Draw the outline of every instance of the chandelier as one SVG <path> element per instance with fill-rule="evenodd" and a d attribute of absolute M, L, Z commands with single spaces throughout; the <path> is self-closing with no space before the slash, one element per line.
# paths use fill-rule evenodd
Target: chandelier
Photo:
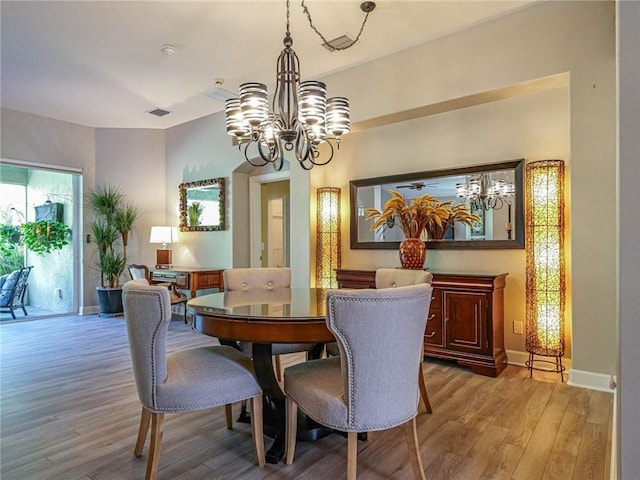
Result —
<path fill-rule="evenodd" d="M 476 175 L 471 175 L 467 177 L 465 183 L 456 183 L 456 196 L 469 201 L 471 211 L 495 209 L 499 209 L 514 196 L 515 192 L 514 184 L 503 180 L 492 180 L 487 172 Z"/>
<path fill-rule="evenodd" d="M 283 41 L 284 47 L 277 60 L 276 87 L 270 112 L 268 106 L 268 94 L 266 84 L 254 82 L 240 84 L 239 97 L 225 100 L 226 132 L 237 139 L 240 149 L 244 143 L 244 157 L 252 166 L 260 167 L 271 163 L 276 171 L 282 170 L 285 151 L 294 153 L 296 159 L 304 170 L 310 170 L 316 165 L 325 165 L 332 160 L 335 148 L 339 148 L 341 136 L 350 131 L 350 119 L 349 100 L 344 97 L 327 98 L 325 83 L 318 81 L 301 81 L 299 59 L 292 48 L 293 40 L 290 34 L 290 0 L 286 1 L 286 33 Z M 369 13 L 376 7 L 374 2 L 364 2 L 360 7 L 366 15 L 357 38 L 350 45 L 332 50 L 342 50 L 355 44 L 360 37 Z M 312 28 L 324 39 L 312 22 L 303 0 L 302 5 Z M 249 146 L 256 144 L 258 156 L 249 153 Z M 320 149 L 321 144 L 328 146 L 322 157 Z"/>

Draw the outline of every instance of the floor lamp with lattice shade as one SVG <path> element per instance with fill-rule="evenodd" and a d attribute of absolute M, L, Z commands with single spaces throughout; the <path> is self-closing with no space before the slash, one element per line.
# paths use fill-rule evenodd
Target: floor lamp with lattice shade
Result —
<path fill-rule="evenodd" d="M 331 187 L 317 188 L 317 226 L 316 249 L 316 288 L 337 288 L 336 269 L 341 267 L 341 229 L 340 206 L 340 189 Z"/>
<path fill-rule="evenodd" d="M 526 336 L 526 349 L 530 356 L 526 364 L 532 377 L 534 369 L 560 373 L 562 382 L 564 380 L 562 358 L 565 352 L 564 327 L 565 301 L 566 288 L 565 281 L 564 238 L 564 162 L 560 160 L 547 160 L 529 163 L 526 167 Z M 535 356 L 553 357 L 554 360 L 535 358 Z"/>

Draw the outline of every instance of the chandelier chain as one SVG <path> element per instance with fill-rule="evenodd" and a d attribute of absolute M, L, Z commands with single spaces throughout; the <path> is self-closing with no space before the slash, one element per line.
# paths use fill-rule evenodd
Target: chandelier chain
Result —
<path fill-rule="evenodd" d="M 289 36 L 290 34 L 290 0 L 287 0 L 286 5 L 286 35 Z"/>
<path fill-rule="evenodd" d="M 365 12 L 365 17 L 361 26 L 358 34 L 352 43 L 346 46 L 332 46 L 331 48 L 338 51 L 345 50 L 355 45 L 358 41 L 363 31 L 367 21 L 369 14 L 371 10 Z M 302 0 L 301 4 L 304 11 L 308 19 L 310 26 L 322 40 L 325 44 L 329 44 L 329 42 L 313 23 L 309 9 L 306 5 L 304 0 Z M 287 0 L 287 4 L 290 2 Z"/>
<path fill-rule="evenodd" d="M 244 156 L 248 163 L 257 168 L 270 164 L 278 171 L 282 169 L 287 151 L 296 159 L 303 170 L 309 170 L 315 166 L 326 165 L 333 159 L 335 149 L 339 149 L 341 136 L 350 132 L 349 100 L 345 97 L 326 97 L 326 83 L 315 80 L 301 81 L 299 58 L 292 48 L 293 42 L 290 32 L 290 0 L 286 0 L 286 34 L 283 40 L 284 49 L 280 53 L 276 65 L 276 87 L 272 102 L 272 108 L 269 112 L 267 85 L 259 82 L 246 82 L 240 85 L 240 96 L 225 101 L 226 132 L 237 139 L 239 147 L 244 144 Z M 374 2 L 368 1 L 361 4 L 361 9 L 368 13 L 376 7 Z M 249 153 L 250 144 L 258 148 L 256 153 Z"/>

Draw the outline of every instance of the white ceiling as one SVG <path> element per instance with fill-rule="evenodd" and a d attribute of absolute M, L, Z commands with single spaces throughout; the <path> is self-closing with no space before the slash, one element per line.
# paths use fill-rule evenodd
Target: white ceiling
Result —
<path fill-rule="evenodd" d="M 214 78 L 225 78 L 224 88 L 235 92 L 244 81 L 261 81 L 272 91 L 275 81 L 275 65 L 285 31 L 285 1 L 2 1 L 0 5 L 1 27 L 1 102 L 3 107 L 95 127 L 166 128 L 223 110 L 223 104 L 203 94 L 215 88 Z M 291 7 L 291 32 L 300 61 L 303 80 L 317 78 L 450 34 L 530 5 L 537 0 L 467 1 L 377 1 L 358 44 L 348 50 L 331 53 L 321 46 L 321 40 L 311 29 L 298 0 L 293 0 Z M 344 34 L 357 35 L 363 16 L 357 1 L 306 0 L 314 23 L 328 40 Z M 159 119 L 145 112 L 159 107 L 172 113 Z M 165 56 L 160 49 L 166 43 L 175 45 L 178 51 L 172 56 Z M 328 85 L 329 96 L 341 94 Z"/>

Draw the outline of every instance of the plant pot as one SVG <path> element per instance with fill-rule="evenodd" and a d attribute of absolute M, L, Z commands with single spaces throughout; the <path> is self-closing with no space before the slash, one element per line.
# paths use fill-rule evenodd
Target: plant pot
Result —
<path fill-rule="evenodd" d="M 109 288 L 97 287 L 97 292 L 100 311 L 98 315 L 103 316 L 112 317 L 114 316 L 123 315 L 122 292 L 122 288 Z"/>
<path fill-rule="evenodd" d="M 402 268 L 407 269 L 423 269 L 426 256 L 426 246 L 424 242 L 418 238 L 407 238 L 400 243 L 399 250 L 399 257 Z"/>

